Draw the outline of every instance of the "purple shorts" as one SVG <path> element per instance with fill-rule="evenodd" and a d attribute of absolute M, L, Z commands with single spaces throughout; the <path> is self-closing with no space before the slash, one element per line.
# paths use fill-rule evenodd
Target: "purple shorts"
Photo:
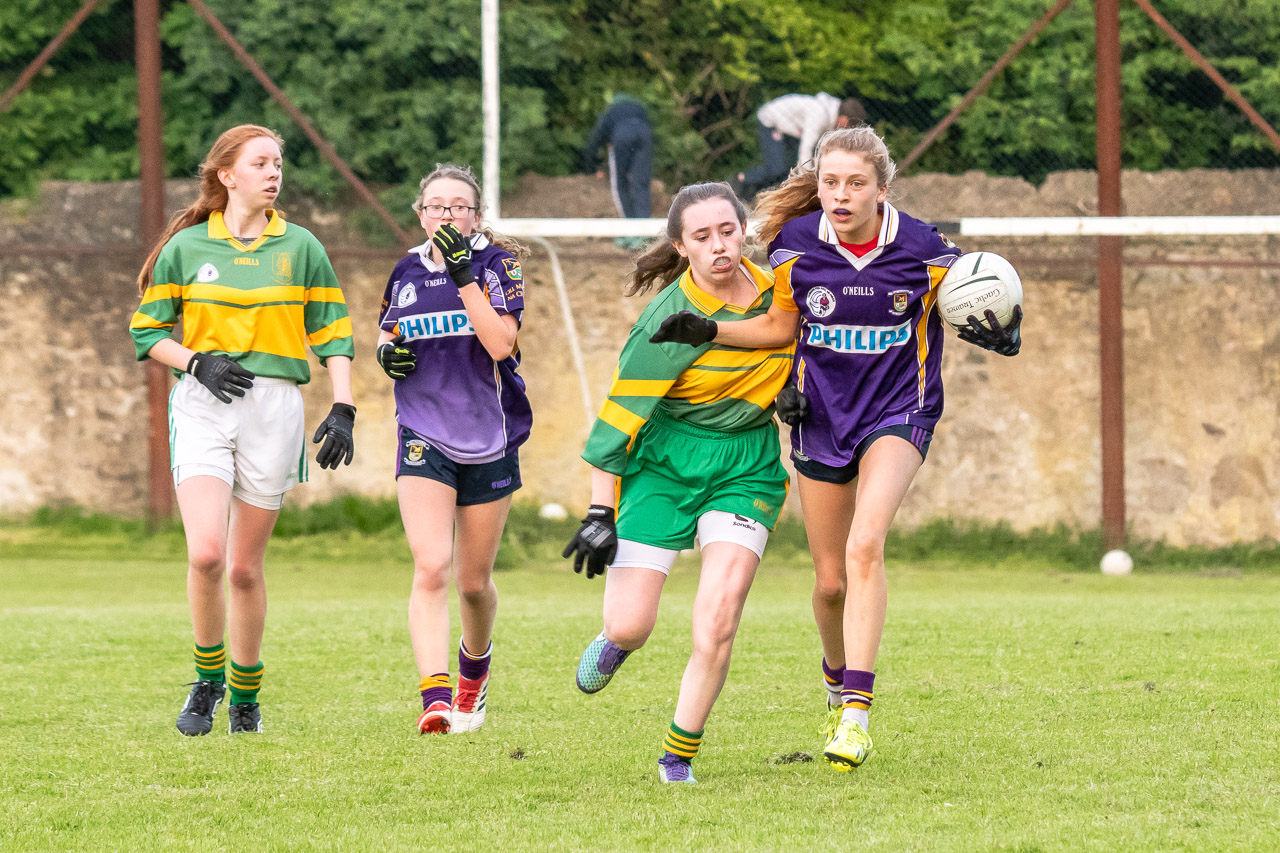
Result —
<path fill-rule="evenodd" d="M 857 477 L 860 460 L 874 441 L 885 436 L 893 436 L 906 439 L 920 452 L 922 459 L 926 458 L 932 435 L 932 431 L 916 426 L 901 424 L 886 427 L 876 430 L 863 439 L 855 448 L 853 461 L 846 465 L 835 467 L 813 460 L 797 458 L 793 451 L 792 458 L 796 472 L 813 480 L 842 485 L 849 483 Z"/>
<path fill-rule="evenodd" d="M 519 467 L 518 450 L 513 450 L 498 460 L 477 464 L 456 463 L 411 430 L 401 426 L 396 476 L 417 476 L 441 482 L 453 488 L 457 494 L 456 506 L 477 505 L 496 501 L 513 493 L 522 486 Z"/>

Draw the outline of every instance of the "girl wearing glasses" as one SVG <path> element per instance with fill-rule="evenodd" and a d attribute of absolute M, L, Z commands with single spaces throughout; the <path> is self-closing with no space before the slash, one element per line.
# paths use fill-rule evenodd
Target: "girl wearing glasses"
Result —
<path fill-rule="evenodd" d="M 399 261 L 389 278 L 382 305 L 377 360 L 393 381 L 399 436 L 396 472 L 399 504 L 415 567 L 409 602 L 410 636 L 419 673 L 422 708 L 417 724 L 420 733 L 468 732 L 484 723 L 497 593 L 491 574 L 513 494 L 521 485 L 517 449 L 529 436 L 532 414 L 518 366 L 517 334 L 523 309 L 522 247 L 481 227 L 481 187 L 469 168 L 445 164 L 422 179 L 414 209 L 428 238 Z M 458 651 L 459 673 L 456 696 L 449 685 L 450 628 L 447 596 L 451 569 L 460 600 L 462 635 Z"/>

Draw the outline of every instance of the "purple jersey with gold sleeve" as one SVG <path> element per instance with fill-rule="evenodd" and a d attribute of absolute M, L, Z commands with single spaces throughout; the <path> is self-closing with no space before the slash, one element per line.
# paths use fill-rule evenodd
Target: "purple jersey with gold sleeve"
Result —
<path fill-rule="evenodd" d="M 458 464 L 481 464 L 502 458 L 527 440 L 533 417 L 523 381 L 516 372 L 520 362 L 518 346 L 508 357 L 495 362 L 478 338 L 456 287 L 443 265 L 429 259 L 430 241 L 410 250 L 391 273 L 384 296 L 380 324 L 382 330 L 405 336 L 405 345 L 415 353 L 418 367 L 404 379 L 395 382 L 396 421 L 420 436 Z M 511 314 L 519 323 L 524 305 L 524 284 L 519 263 L 511 254 L 491 244 L 482 234 L 470 237 L 475 277 L 499 315 Z"/>
<path fill-rule="evenodd" d="M 935 308 L 937 286 L 960 252 L 931 226 L 902 213 L 886 202 L 876 248 L 859 258 L 841 246 L 834 228 L 821 210 L 787 222 L 768 248 L 776 279 L 776 305 L 801 312 L 801 322 L 793 375 L 810 402 L 810 414 L 792 433 L 793 450 L 798 457 L 837 467 L 851 463 L 859 441 L 880 428 L 906 424 L 933 430 L 944 405 L 940 370 L 944 328 Z"/>

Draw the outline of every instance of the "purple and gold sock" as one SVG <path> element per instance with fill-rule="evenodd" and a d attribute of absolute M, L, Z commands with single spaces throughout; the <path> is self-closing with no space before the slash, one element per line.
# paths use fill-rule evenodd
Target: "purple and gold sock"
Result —
<path fill-rule="evenodd" d="M 422 699 L 422 704 L 424 711 L 432 704 L 440 700 L 447 705 L 452 705 L 452 691 L 449 684 L 449 675 L 446 671 L 422 678 L 420 682 L 420 688 Z"/>
<path fill-rule="evenodd" d="M 466 647 L 464 642 L 460 640 L 458 657 L 460 676 L 469 680 L 477 680 L 482 678 L 488 673 L 489 669 L 493 646 L 491 641 L 483 654 L 478 656 L 472 654 Z"/>
<path fill-rule="evenodd" d="M 822 660 L 822 668 L 825 687 L 829 694 L 828 703 L 829 708 L 839 707 L 843 704 L 842 693 L 845 670 L 844 666 L 836 667 L 831 667 L 824 656 Z"/>
<path fill-rule="evenodd" d="M 875 677 L 874 672 L 846 669 L 844 675 L 842 698 L 843 711 L 842 720 L 853 719 L 866 729 L 868 725 L 868 712 L 873 700 L 873 689 Z"/>

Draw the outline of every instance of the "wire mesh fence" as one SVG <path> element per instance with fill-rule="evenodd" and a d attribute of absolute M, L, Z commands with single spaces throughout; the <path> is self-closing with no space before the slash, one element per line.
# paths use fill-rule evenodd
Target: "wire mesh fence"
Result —
<path fill-rule="evenodd" d="M 565 175 L 579 170 L 582 145 L 599 111 L 619 92 L 643 101 L 654 127 L 654 174 L 669 185 L 728 176 L 759 160 L 755 112 L 772 98 L 793 92 L 858 98 L 901 160 L 1051 5 L 1043 0 L 834 3 L 805 0 L 728 0 L 715 4 L 653 0 L 506 0 L 501 4 L 502 160 L 504 184 L 523 174 Z M 481 152 L 480 0 L 387 0 L 372 7 L 355 2 L 212 0 L 207 4 L 364 180 L 378 186 L 389 207 L 405 219 L 415 177 L 437 160 L 479 163 Z M 41 179 L 112 180 L 137 176 L 132 8 L 129 0 L 103 0 L 0 117 L 0 197 L 30 194 Z M 1093 5 L 1077 0 L 1055 17 L 913 165 L 912 171 L 958 173 L 973 169 L 1040 182 L 1051 172 L 1094 167 Z M 1280 151 L 1136 4 L 1122 5 L 1124 167 L 1137 169 L 1277 168 Z M 242 121 L 274 125 L 285 135 L 293 185 L 316 194 L 338 193 L 343 180 L 186 1 L 162 3 L 166 172 L 188 177 L 219 130 Z M 1159 11 L 1274 126 L 1280 118 L 1280 0 L 1164 0 Z M 82 0 L 12 0 L 0 7 L 0 88 L 7 89 L 78 9 Z"/>

